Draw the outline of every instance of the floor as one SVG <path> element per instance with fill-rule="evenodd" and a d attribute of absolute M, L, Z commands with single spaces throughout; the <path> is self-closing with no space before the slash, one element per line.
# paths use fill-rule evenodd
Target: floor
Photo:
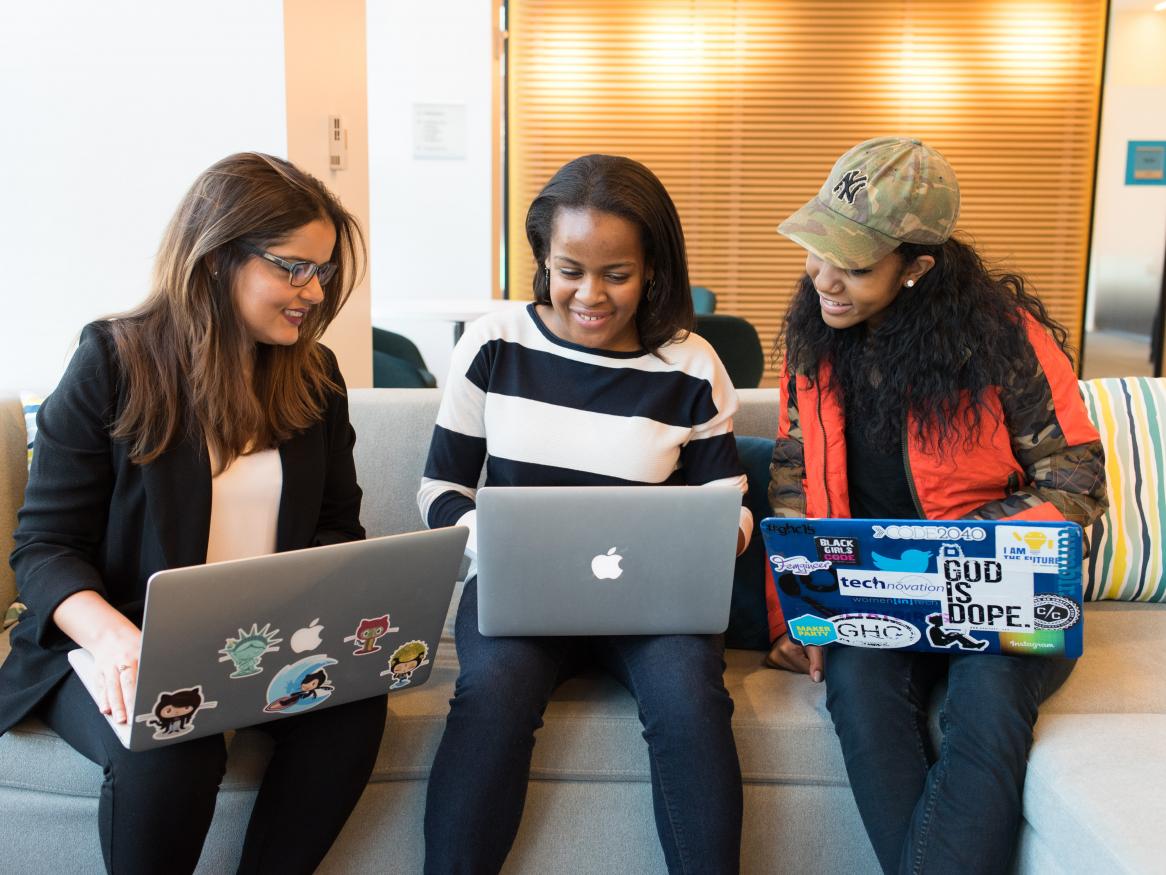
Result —
<path fill-rule="evenodd" d="M 1082 377 L 1086 379 L 1109 377 L 1154 376 L 1153 367 L 1149 360 L 1150 337 L 1111 331 L 1088 331 L 1084 345 L 1084 363 Z"/>

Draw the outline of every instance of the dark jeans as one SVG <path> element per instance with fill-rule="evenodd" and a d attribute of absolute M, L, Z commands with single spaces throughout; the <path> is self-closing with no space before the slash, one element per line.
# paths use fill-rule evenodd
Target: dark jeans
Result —
<path fill-rule="evenodd" d="M 480 636 L 477 625 L 476 578 L 466 584 L 456 620 L 456 642 L 461 668 L 444 733 L 430 775 L 425 816 L 426 873 L 496 873 L 501 869 L 518 829 L 524 805 L 535 732 L 542 724 L 542 714 L 555 687 L 581 665 L 598 665 L 610 671 L 635 697 L 648 746 L 656 825 L 669 871 L 689 873 L 737 873 L 742 813 L 741 777 L 731 725 L 732 702 L 723 684 L 723 640 L 720 636 L 492 637 Z"/>
<path fill-rule="evenodd" d="M 213 815 L 217 790 L 225 770 L 227 755 L 223 736 L 214 735 L 140 752 L 128 752 L 119 741 L 76 675 L 71 673 L 39 710 L 39 716 L 74 748 L 105 770 L 99 798 L 98 827 L 106 869 L 112 873 L 181 873 L 194 871 Z M 248 826 L 238 872 L 311 873 L 325 856 L 364 789 L 378 752 L 386 716 L 386 697 L 379 696 L 262 724 L 256 728 L 274 738 L 274 752 L 263 779 Z"/>
<path fill-rule="evenodd" d="M 942 655 L 832 647 L 828 650 L 826 666 L 827 704 L 840 740 L 848 775 L 862 819 L 884 873 L 1004 873 L 1010 867 L 1020 820 L 1022 791 L 1038 706 L 1064 682 L 1076 663 L 1070 659 L 973 654 Z M 932 688 L 946 674 L 948 685 L 940 710 L 941 743 L 934 751 L 927 730 L 927 706 Z"/>

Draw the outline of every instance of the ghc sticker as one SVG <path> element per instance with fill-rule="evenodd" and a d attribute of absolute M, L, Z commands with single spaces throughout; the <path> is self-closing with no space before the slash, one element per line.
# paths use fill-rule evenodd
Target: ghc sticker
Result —
<path fill-rule="evenodd" d="M 880 649 L 886 649 L 907 647 L 921 640 L 921 632 L 913 625 L 903 620 L 885 615 L 853 613 L 834 616 L 830 618 L 837 632 L 837 640 L 841 643 L 853 646 Z"/>
<path fill-rule="evenodd" d="M 791 637 L 804 645 L 825 645 L 837 640 L 837 633 L 831 620 L 817 616 L 806 614 L 792 620 L 787 624 Z"/>

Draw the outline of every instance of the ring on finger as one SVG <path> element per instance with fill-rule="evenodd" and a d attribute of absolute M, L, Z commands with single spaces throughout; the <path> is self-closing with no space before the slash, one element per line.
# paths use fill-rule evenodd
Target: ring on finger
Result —
<path fill-rule="evenodd" d="M 115 666 L 116 671 L 119 675 L 124 672 L 130 669 L 132 666 L 128 664 L 120 664 Z"/>

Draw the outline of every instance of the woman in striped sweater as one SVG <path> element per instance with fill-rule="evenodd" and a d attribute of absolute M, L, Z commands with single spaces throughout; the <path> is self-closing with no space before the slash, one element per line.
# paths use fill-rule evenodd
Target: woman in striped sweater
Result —
<path fill-rule="evenodd" d="M 737 394 L 709 343 L 691 333 L 693 314 L 682 230 L 674 205 L 660 181 L 644 166 L 625 158 L 595 155 L 574 160 L 560 169 L 530 206 L 525 226 L 537 265 L 532 305 L 487 316 L 468 328 L 454 353 L 418 499 L 429 527 L 463 524 L 475 531 L 475 492 L 484 463 L 488 486 L 732 484 L 747 490 L 731 429 Z M 737 872 L 742 808 L 740 774 L 730 721 L 733 706 L 723 684 L 723 639 L 719 636 L 671 635 L 651 636 L 488 638 L 478 633 L 476 583 L 472 569 L 457 615 L 456 638 L 461 670 L 443 738 L 432 769 L 425 816 L 427 872 L 497 872 L 504 863 L 521 820 L 535 733 L 553 688 L 583 664 L 604 666 L 636 696 L 648 740 L 657 828 L 670 872 Z M 752 527 L 750 513 L 742 508 L 738 547 L 743 549 Z"/>

